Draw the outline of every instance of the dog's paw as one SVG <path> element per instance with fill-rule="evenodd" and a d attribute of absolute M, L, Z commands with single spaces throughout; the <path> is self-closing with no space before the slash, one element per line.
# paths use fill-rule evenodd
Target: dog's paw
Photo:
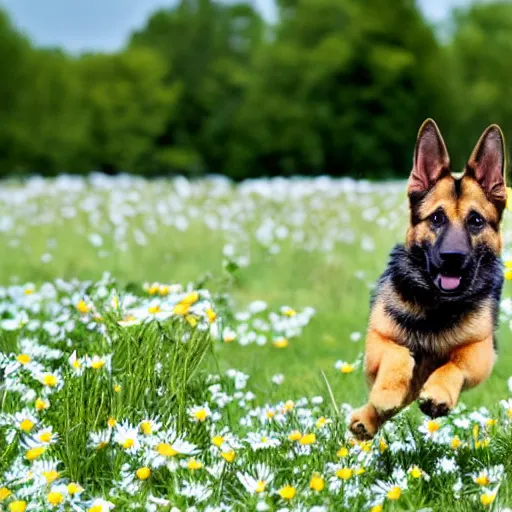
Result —
<path fill-rule="evenodd" d="M 379 418 L 375 410 L 371 404 L 368 404 L 353 412 L 350 422 L 349 428 L 356 438 L 362 441 L 372 439 L 375 435 L 380 425 Z"/>
<path fill-rule="evenodd" d="M 378 389 L 374 388 L 370 395 L 370 401 L 378 413 L 385 418 L 392 416 L 403 407 L 404 399 L 404 392 L 399 389 Z"/>
<path fill-rule="evenodd" d="M 419 400 L 419 406 L 422 412 L 432 418 L 435 418 L 448 415 L 454 407 L 454 404 L 448 391 L 440 387 L 429 389 L 425 389 L 420 393 Z"/>

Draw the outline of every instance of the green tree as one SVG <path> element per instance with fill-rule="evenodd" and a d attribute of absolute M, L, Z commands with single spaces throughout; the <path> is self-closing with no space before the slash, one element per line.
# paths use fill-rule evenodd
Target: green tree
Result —
<path fill-rule="evenodd" d="M 269 41 L 258 57 L 247 100 L 238 117 L 237 164 L 232 163 L 241 177 L 247 168 L 253 174 L 329 173 L 336 175 L 352 174 L 361 177 L 383 177 L 398 173 L 404 174 L 410 170 L 411 150 L 419 124 L 426 116 L 435 116 L 442 111 L 442 91 L 437 67 L 442 59 L 441 51 L 432 31 L 425 23 L 413 0 L 398 0 L 392 4 L 383 0 L 287 0 L 280 2 L 281 22 L 277 28 L 275 40 Z"/>
<path fill-rule="evenodd" d="M 499 123 L 508 139 L 512 136 L 512 105 L 509 99 L 512 92 L 512 69 L 510 65 L 510 55 L 512 55 L 512 6 L 510 2 L 499 1 L 494 3 L 474 5 L 467 9 L 455 10 L 453 20 L 453 36 L 448 49 L 450 53 L 453 76 L 456 81 L 455 94 L 457 114 L 452 120 L 458 137 L 449 145 L 452 156 L 459 164 L 463 165 L 477 138 L 485 127 L 492 123 Z"/>
<path fill-rule="evenodd" d="M 85 101 L 88 106 L 90 118 L 89 123 L 88 152 L 90 164 L 108 173 L 122 171 L 152 174 L 158 169 L 158 160 L 160 156 L 156 150 L 155 141 L 164 130 L 166 122 L 171 119 L 180 91 L 178 87 L 169 87 L 163 82 L 168 68 L 154 52 L 139 48 L 112 55 L 95 54 L 84 56 L 80 62 L 80 74 L 83 81 Z"/>
<path fill-rule="evenodd" d="M 20 103 L 24 95 L 29 94 L 30 77 L 29 68 L 29 63 L 31 48 L 29 42 L 15 31 L 5 13 L 0 9 L 0 65 L 2 69 L 2 78 L 0 82 L 0 166 L 2 175 L 20 169 L 18 161 L 23 152 L 21 145 L 20 136 L 23 126 L 17 117 Z"/>
<path fill-rule="evenodd" d="M 225 172 L 228 159 L 228 148 L 233 135 L 233 118 L 243 101 L 248 82 L 252 76 L 250 72 L 253 53 L 262 40 L 264 26 L 261 18 L 252 7 L 246 4 L 225 5 L 211 0 L 182 0 L 177 7 L 156 12 L 141 31 L 134 34 L 131 40 L 131 47 L 149 47 L 159 53 L 167 64 L 168 73 L 166 79 L 168 84 L 180 83 L 182 92 L 176 114 L 170 116 L 159 143 L 176 149 L 168 152 L 169 164 L 191 173 L 208 172 Z"/>
<path fill-rule="evenodd" d="M 20 159 L 27 171 L 46 174 L 54 174 L 65 171 L 70 172 L 86 172 L 90 170 L 84 157 L 85 146 L 87 137 L 88 111 L 83 101 L 83 89 L 76 63 L 59 51 L 47 50 L 33 50 L 30 55 L 28 68 L 30 80 L 29 86 L 19 100 L 17 113 L 18 139 L 22 152 Z"/>

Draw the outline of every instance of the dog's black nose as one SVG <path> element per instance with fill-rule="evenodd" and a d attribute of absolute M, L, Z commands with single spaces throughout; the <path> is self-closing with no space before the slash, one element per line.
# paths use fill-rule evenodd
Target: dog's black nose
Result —
<path fill-rule="evenodd" d="M 442 261 L 442 267 L 444 271 L 448 272 L 452 272 L 456 273 L 461 270 L 465 267 L 468 256 L 468 252 L 456 251 L 445 251 L 439 253 Z"/>

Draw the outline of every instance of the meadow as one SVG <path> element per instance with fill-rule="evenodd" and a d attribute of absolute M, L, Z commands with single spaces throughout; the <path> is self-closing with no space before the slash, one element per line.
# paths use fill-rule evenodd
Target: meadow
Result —
<path fill-rule="evenodd" d="M 454 415 L 431 422 L 413 405 L 388 424 L 373 442 L 357 443 L 346 431 L 347 416 L 367 398 L 361 363 L 370 294 L 394 244 L 403 241 L 408 219 L 404 182 L 375 183 L 333 178 L 253 180 L 235 185 L 224 178 L 151 180 L 127 176 L 109 177 L 98 174 L 86 178 L 66 176 L 3 182 L 0 188 L 0 243 L 3 248 L 0 282 L 0 510 L 62 510 L 99 512 L 109 510 L 288 510 L 320 512 L 330 510 L 503 510 L 512 504 L 512 449 L 511 348 L 512 288 L 507 280 L 502 300 L 498 363 L 490 380 L 466 394 Z M 504 261 L 512 258 L 512 225 L 506 213 Z"/>

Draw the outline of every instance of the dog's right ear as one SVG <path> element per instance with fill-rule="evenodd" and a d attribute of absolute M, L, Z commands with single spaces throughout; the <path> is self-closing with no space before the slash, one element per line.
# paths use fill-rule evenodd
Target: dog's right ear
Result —
<path fill-rule="evenodd" d="M 427 119 L 422 125 L 419 131 L 414 154 L 413 167 L 408 184 L 408 195 L 426 194 L 440 178 L 450 174 L 450 159 L 442 136 L 435 122 L 431 119 Z"/>

